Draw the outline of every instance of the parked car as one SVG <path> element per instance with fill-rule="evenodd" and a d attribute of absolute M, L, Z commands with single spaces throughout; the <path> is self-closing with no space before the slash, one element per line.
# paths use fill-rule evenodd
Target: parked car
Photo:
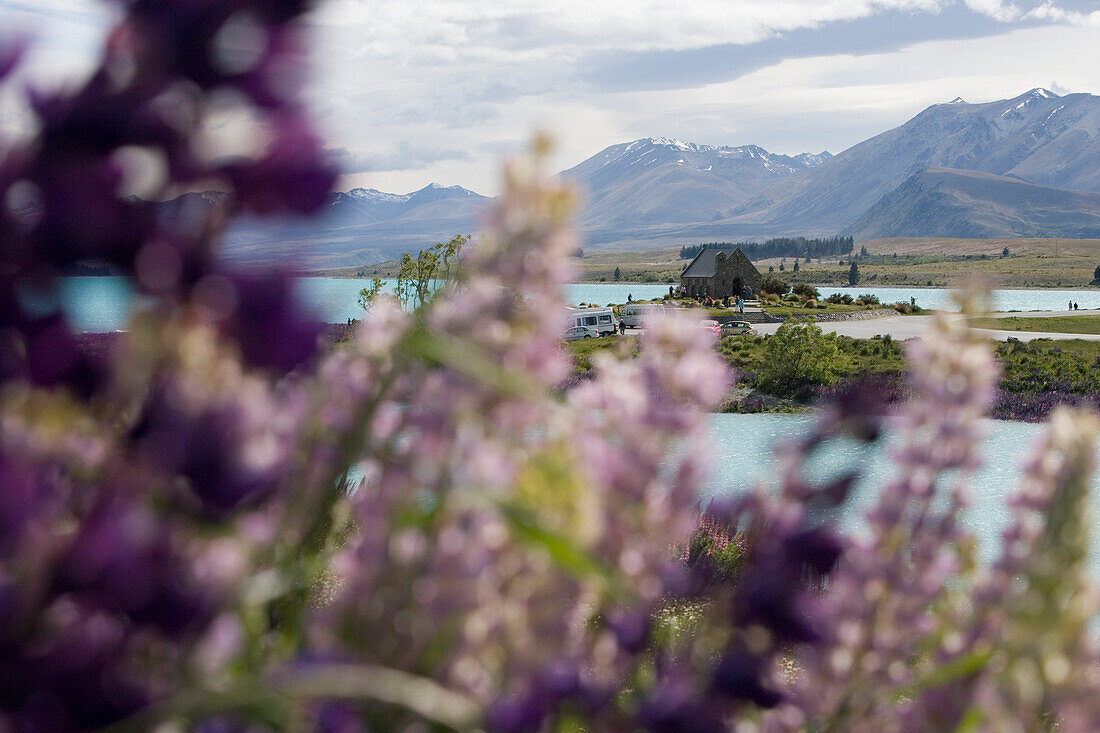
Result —
<path fill-rule="evenodd" d="M 586 326 L 594 328 L 599 335 L 612 334 L 617 330 L 618 322 L 611 308 L 605 307 L 591 307 L 587 308 L 567 308 L 567 323 L 568 327 Z"/>
<path fill-rule="evenodd" d="M 738 335 L 751 332 L 753 330 L 750 323 L 743 321 L 731 321 L 722 324 L 720 328 L 720 336 L 727 336 Z"/>
<path fill-rule="evenodd" d="M 665 310 L 665 305 L 656 303 L 650 304 L 638 304 L 632 303 L 624 306 L 620 315 L 620 319 L 626 328 L 640 328 L 644 323 L 644 321 L 654 316 L 662 314 Z"/>
<path fill-rule="evenodd" d="M 590 338 L 597 338 L 601 335 L 596 328 L 588 326 L 575 326 L 568 329 L 565 333 L 563 337 L 565 341 L 572 341 Z"/>
<path fill-rule="evenodd" d="M 705 319 L 699 321 L 699 327 L 705 330 L 708 330 L 716 336 L 720 334 L 721 328 L 719 322 L 715 320 Z"/>

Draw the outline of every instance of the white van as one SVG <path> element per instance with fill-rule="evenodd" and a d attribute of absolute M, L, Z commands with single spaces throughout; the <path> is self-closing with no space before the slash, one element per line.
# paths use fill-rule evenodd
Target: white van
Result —
<path fill-rule="evenodd" d="M 611 308 L 603 307 L 592 307 L 588 308 L 567 308 L 568 318 L 566 329 L 578 326 L 586 326 L 596 329 L 601 336 L 615 333 L 618 323 Z"/>
<path fill-rule="evenodd" d="M 635 304 L 631 303 L 624 306 L 621 311 L 620 317 L 625 327 L 632 328 L 637 328 L 643 325 L 645 321 L 655 316 L 662 314 L 665 310 L 665 305 L 653 303 L 649 304 Z"/>

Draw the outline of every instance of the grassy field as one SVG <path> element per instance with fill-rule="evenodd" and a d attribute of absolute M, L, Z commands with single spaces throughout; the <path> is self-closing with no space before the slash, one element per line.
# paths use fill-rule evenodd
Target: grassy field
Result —
<path fill-rule="evenodd" d="M 1095 269 L 1100 263 L 1100 240 L 1038 239 L 933 239 L 895 238 L 857 243 L 856 250 L 866 246 L 869 256 L 857 259 L 860 275 L 860 284 L 870 286 L 951 286 L 975 277 L 994 288 L 1027 287 L 1087 287 L 1093 279 Z M 765 274 L 771 267 L 775 274 L 789 281 L 841 285 L 848 284 L 848 258 L 835 258 L 801 262 L 798 273 L 793 272 L 793 258 L 779 261 L 771 260 L 754 263 Z M 1010 252 L 1004 256 L 1006 246 Z"/>
<path fill-rule="evenodd" d="M 1100 342 L 1081 340 L 1040 340 L 1028 342 L 999 343 L 994 352 L 1003 372 L 991 410 L 991 416 L 1001 419 L 1032 421 L 1044 420 L 1057 405 L 1067 403 L 1100 407 Z M 738 375 L 738 383 L 732 388 L 722 410 L 742 412 L 801 410 L 816 400 L 834 395 L 846 385 L 879 385 L 887 399 L 900 400 L 906 397 L 905 374 L 907 368 L 902 344 L 888 338 L 868 339 L 837 338 L 839 353 L 835 371 L 836 384 L 828 386 L 806 384 L 796 399 L 781 399 L 764 391 L 758 377 L 767 356 L 768 337 L 747 335 L 723 338 L 718 349 Z M 601 350 L 614 349 L 625 355 L 637 355 L 640 339 L 605 337 L 566 344 L 574 360 L 574 373 L 579 379 L 590 369 L 593 354 Z"/>
<path fill-rule="evenodd" d="M 585 251 L 582 256 L 573 259 L 573 264 L 578 269 L 578 282 L 615 282 L 615 269 L 619 268 L 619 280 L 633 282 L 666 283 L 679 283 L 680 273 L 688 261 L 679 259 L 679 248 L 666 248 L 644 251 Z"/>
<path fill-rule="evenodd" d="M 982 239 L 892 238 L 857 243 L 856 252 L 865 246 L 869 256 L 858 260 L 862 284 L 869 286 L 952 286 L 970 277 L 978 277 L 992 287 L 1088 287 L 1100 262 L 1100 240 L 1054 239 Z M 688 260 L 680 260 L 678 247 L 645 251 L 589 251 L 575 261 L 582 282 L 614 281 L 614 269 L 618 267 L 623 281 L 676 282 Z M 754 265 L 764 275 L 770 271 L 793 284 L 800 282 L 846 286 L 849 266 L 846 258 L 837 257 L 800 263 L 799 272 L 793 272 L 794 258 L 756 261 Z M 1009 256 L 1002 256 L 1007 246 Z"/>
<path fill-rule="evenodd" d="M 1007 317 L 997 318 L 980 318 L 971 320 L 971 325 L 977 328 L 992 329 L 1010 331 L 1033 332 L 1087 334 L 1100 334 L 1100 316 L 1092 315 L 1068 316 L 1069 315 L 1038 318 Z"/>
<path fill-rule="evenodd" d="M 869 256 L 857 260 L 861 275 L 860 284 L 870 286 L 952 286 L 969 277 L 978 277 L 992 287 L 1087 287 L 1100 263 L 1100 240 L 1050 239 L 982 239 L 892 238 L 856 243 L 856 252 L 865 246 Z M 573 260 L 579 282 L 614 282 L 616 267 L 622 282 L 676 283 L 688 260 L 679 260 L 679 247 L 636 251 L 583 251 Z M 794 257 L 754 261 L 761 274 L 772 273 L 788 281 L 832 285 L 847 285 L 848 257 L 835 257 L 799 263 L 799 272 L 793 272 Z M 394 277 L 399 267 L 398 260 L 359 267 L 321 270 L 309 274 L 337 277 Z M 1002 256 L 1007 246 L 1009 256 Z"/>
<path fill-rule="evenodd" d="M 576 282 L 598 282 L 679 283 L 679 274 L 688 261 L 679 260 L 679 247 L 642 251 L 583 251 L 571 261 L 577 271 Z M 357 267 L 320 270 L 309 273 L 317 276 L 350 278 L 361 277 L 396 277 L 400 267 L 398 259 L 387 262 Z M 615 278 L 615 269 L 619 268 L 619 278 Z"/>
<path fill-rule="evenodd" d="M 607 350 L 612 350 L 622 356 L 637 356 L 640 345 L 640 339 L 620 336 L 605 336 L 598 338 L 583 339 L 565 343 L 574 361 L 574 372 L 579 374 L 589 371 L 592 367 L 591 357 L 596 353 Z"/>
<path fill-rule="evenodd" d="M 811 316 L 829 313 L 848 313 L 890 307 L 887 305 L 871 306 L 836 304 L 819 301 L 819 307 L 805 307 L 793 304 L 773 305 L 766 305 L 762 307 L 763 311 L 770 315 L 781 316 Z"/>

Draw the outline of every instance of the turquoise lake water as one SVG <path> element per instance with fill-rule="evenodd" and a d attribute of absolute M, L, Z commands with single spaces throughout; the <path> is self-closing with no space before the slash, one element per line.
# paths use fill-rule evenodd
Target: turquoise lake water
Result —
<path fill-rule="evenodd" d="M 714 469 L 706 483 L 708 496 L 735 494 L 775 480 L 777 465 L 772 453 L 777 444 L 808 431 L 815 417 L 808 415 L 758 414 L 717 414 L 711 416 L 715 456 Z M 979 554 L 987 561 L 995 557 L 999 550 L 1001 532 L 1010 520 L 1006 498 L 1016 491 L 1022 475 L 1020 466 L 1031 454 L 1032 447 L 1045 429 L 1045 425 L 988 420 L 983 423 L 987 434 L 980 446 L 982 465 L 969 482 L 972 503 L 963 520 L 980 537 Z M 847 442 L 829 444 L 813 455 L 807 466 L 807 476 L 819 481 L 855 470 L 860 472 L 861 478 L 843 515 L 843 523 L 852 531 L 859 532 L 862 511 L 872 503 L 880 488 L 897 475 L 889 454 L 897 442 L 888 435 L 884 443 L 868 446 Z M 1100 517 L 1100 476 L 1093 474 L 1091 485 L 1091 517 Z M 1100 552 L 1094 535 L 1089 563 L 1095 576 L 1100 578 Z M 1096 461 L 1100 464 L 1100 449 L 1098 445 Z"/>
<path fill-rule="evenodd" d="M 701 501 L 704 506 L 711 498 L 737 495 L 758 487 L 778 491 L 777 477 L 778 465 L 774 455 L 775 447 L 807 433 L 816 417 L 812 415 L 766 414 L 715 414 L 710 416 L 713 453 L 712 470 L 705 480 Z M 1000 535 L 1011 520 L 1007 499 L 1017 491 L 1023 474 L 1021 467 L 1045 429 L 1045 425 L 1002 421 L 984 420 L 985 436 L 978 447 L 982 465 L 966 482 L 971 503 L 962 518 L 962 523 L 974 532 L 978 540 L 978 552 L 982 562 L 991 563 L 1000 553 Z M 811 455 L 804 466 L 804 475 L 812 485 L 819 485 L 854 471 L 860 476 L 848 501 L 841 510 L 839 521 L 846 533 L 857 535 L 865 529 L 863 514 L 874 502 L 881 488 L 899 475 L 890 455 L 898 446 L 897 438 L 887 428 L 885 438 L 870 446 L 849 440 L 830 441 Z M 1100 517 L 1100 475 L 1092 475 L 1090 517 Z M 1094 576 L 1100 580 L 1100 544 L 1094 534 L 1088 564 Z M 955 477 L 943 477 L 937 490 L 945 497 L 952 488 Z M 353 468 L 351 475 L 354 484 L 360 474 Z M 1100 463 L 1100 445 L 1095 459 Z"/>
<path fill-rule="evenodd" d="M 135 302 L 134 290 L 128 279 L 121 277 L 76 277 L 62 279 L 60 298 L 78 331 L 103 332 L 125 329 L 129 313 Z M 361 289 L 369 285 L 369 280 L 326 278 L 301 278 L 298 282 L 298 293 L 303 303 L 315 311 L 318 317 L 330 323 L 341 323 L 350 318 L 362 318 L 363 312 L 356 302 Z M 1069 301 L 1074 300 L 1083 308 L 1100 308 L 1100 290 L 997 290 L 992 292 L 994 310 L 1065 310 Z M 659 298 L 668 292 L 668 284 L 606 283 L 587 283 L 566 285 L 566 298 L 569 303 L 624 304 L 629 296 L 636 300 Z M 822 298 L 834 293 L 847 293 L 854 296 L 865 293 L 876 295 L 883 303 L 908 302 L 912 296 L 923 309 L 953 309 L 949 290 L 932 288 L 831 288 L 819 286 Z"/>
<path fill-rule="evenodd" d="M 714 470 L 706 485 L 710 496 L 746 490 L 758 481 L 768 481 L 776 474 L 772 451 L 777 442 L 808 429 L 812 416 L 761 414 L 756 415 L 714 415 L 712 436 L 716 448 Z M 1044 426 L 1013 422 L 987 421 L 988 436 L 982 444 L 983 467 L 971 480 L 974 503 L 967 520 L 981 536 L 981 553 L 988 558 L 998 546 L 998 534 L 1009 520 L 1005 498 L 1019 483 L 1019 467 Z M 78 330 L 102 332 L 124 329 L 136 296 L 127 279 L 116 277 L 65 278 L 59 295 Z M 844 519 L 858 531 L 860 511 L 875 497 L 878 488 L 891 478 L 893 469 L 883 452 L 891 450 L 889 441 L 883 446 L 832 445 L 814 457 L 810 473 L 815 476 L 836 475 L 856 467 L 863 475 Z M 355 301 L 366 281 L 323 278 L 303 278 L 299 283 L 299 297 L 331 323 L 362 315 Z M 1082 307 L 1095 304 L 1085 296 L 1100 298 L 1096 292 L 1007 290 L 994 292 L 997 306 L 1004 309 L 1043 308 L 1062 310 L 1067 299 L 1077 298 Z M 658 297 L 667 291 L 667 285 L 609 284 L 568 285 L 567 296 L 572 302 L 621 303 L 631 294 L 635 299 Z M 948 304 L 946 290 L 920 290 L 857 288 L 856 293 L 872 292 L 887 302 L 906 299 L 911 291 L 925 308 Z M 1093 504 L 1100 498 L 1100 480 L 1093 478 Z M 1094 551 L 1090 564 L 1100 577 L 1100 564 Z M 1094 516 L 1100 516 L 1095 505 Z"/>
<path fill-rule="evenodd" d="M 704 506 L 712 498 L 740 494 L 758 487 L 778 491 L 775 447 L 810 431 L 815 415 L 765 414 L 711 414 L 712 470 L 704 481 L 701 501 Z M 982 465 L 966 482 L 971 502 L 961 522 L 977 535 L 979 558 L 987 564 L 995 560 L 1000 551 L 1000 535 L 1011 520 L 1007 499 L 1017 491 L 1023 474 L 1021 467 L 1045 429 L 1045 425 L 1002 421 L 984 420 L 985 436 L 978 447 Z M 869 446 L 846 440 L 828 442 L 810 456 L 804 467 L 805 478 L 815 486 L 854 471 L 860 476 L 838 518 L 843 531 L 855 536 L 865 530 L 864 512 L 872 505 L 882 487 L 899 476 L 890 455 L 898 446 L 897 437 L 888 430 L 883 440 Z M 1100 476 L 1094 474 L 1091 483 L 1090 517 L 1100 517 Z M 1094 577 L 1100 580 L 1100 543 L 1094 533 L 1088 564 Z M 946 498 L 956 477 L 943 477 L 937 490 Z M 361 476 L 353 466 L 351 476 L 353 483 Z M 1100 463 L 1100 445 L 1095 459 Z"/>

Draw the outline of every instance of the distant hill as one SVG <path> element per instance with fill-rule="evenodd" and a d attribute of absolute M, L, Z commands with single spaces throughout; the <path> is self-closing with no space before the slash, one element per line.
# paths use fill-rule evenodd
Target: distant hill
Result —
<path fill-rule="evenodd" d="M 1061 97 L 1044 89 L 1034 89 L 1013 99 L 971 105 L 959 99 L 929 107 L 902 125 L 849 148 L 818 167 L 762 191 L 732 213 L 735 221 L 778 225 L 795 231 L 808 226 L 838 231 L 853 225 L 874 203 L 915 174 L 927 168 L 940 167 L 979 171 L 1013 177 L 1039 185 L 1100 192 L 1100 97 L 1087 94 L 1072 94 Z"/>
<path fill-rule="evenodd" d="M 926 238 L 904 237 L 867 240 L 862 243 L 872 254 L 940 255 L 947 254 L 970 255 L 998 255 L 1004 247 L 1009 247 L 1012 255 L 1030 255 L 1055 258 L 1064 256 L 1093 258 L 1100 250 L 1100 239 L 1060 238 L 1021 238 L 1017 237 L 999 238 L 968 239 L 943 237 Z"/>
<path fill-rule="evenodd" d="M 431 185 L 408 194 L 394 194 L 363 188 L 330 194 L 326 208 L 316 219 L 266 220 L 246 217 L 236 221 L 226 236 L 222 252 L 224 260 L 233 262 L 307 268 L 354 266 L 391 260 L 407 251 L 416 251 L 459 234 L 474 234 L 480 229 L 478 219 L 490 199 L 460 186 Z M 217 198 L 209 192 L 205 196 Z"/>
<path fill-rule="evenodd" d="M 586 249 L 648 249 L 713 241 L 762 241 L 772 237 L 853 235 L 857 239 L 882 236 L 1003 237 L 1075 237 L 1096 235 L 1096 193 L 1100 194 L 1100 97 L 1088 94 L 1059 95 L 1035 88 L 1013 99 L 971 105 L 960 99 L 931 106 L 907 122 L 839 153 L 781 155 L 756 146 L 716 147 L 665 138 L 647 138 L 610 146 L 561 174 L 585 191 L 579 224 Z M 324 217 L 303 222 L 240 220 L 230 230 L 224 255 L 228 260 L 316 268 L 364 265 L 388 260 L 462 233 L 476 233 L 489 199 L 464 188 L 433 185 L 402 195 L 361 188 L 332 194 Z"/>
<path fill-rule="evenodd" d="M 832 157 L 828 152 L 790 156 L 770 152 L 757 146 L 719 147 L 689 143 L 667 138 L 647 138 L 608 147 L 580 164 L 561 173 L 562 177 L 578 185 L 584 194 L 579 224 L 588 242 L 595 244 L 629 238 L 656 239 L 670 235 L 668 229 L 719 221 L 728 218 L 730 211 L 764 188 L 813 168 Z"/>
<path fill-rule="evenodd" d="M 1001 237 L 1054 237 L 1087 238 L 1100 236 L 1100 193 L 1077 191 L 1034 185 L 1015 178 L 980 172 L 943 168 L 929 168 L 912 176 L 877 202 L 845 232 L 859 241 L 896 236 L 980 238 Z"/>

